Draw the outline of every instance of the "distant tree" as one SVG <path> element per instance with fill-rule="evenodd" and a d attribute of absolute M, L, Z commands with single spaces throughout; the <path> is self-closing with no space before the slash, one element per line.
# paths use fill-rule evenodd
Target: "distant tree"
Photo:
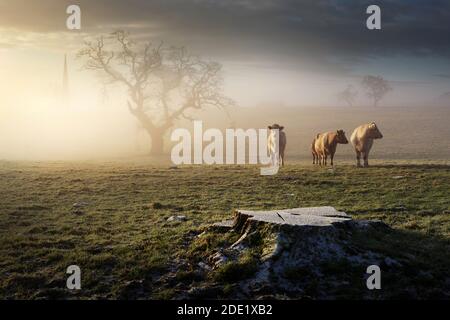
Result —
<path fill-rule="evenodd" d="M 449 103 L 450 105 L 450 91 L 448 92 L 446 92 L 441 95 L 440 94 L 439 101 L 441 102 L 448 105 Z"/>
<path fill-rule="evenodd" d="M 355 100 L 358 95 L 358 92 L 354 89 L 352 85 L 349 85 L 346 89 L 338 93 L 338 99 L 346 103 L 351 107 L 352 107 Z"/>
<path fill-rule="evenodd" d="M 387 80 L 386 80 L 380 76 L 376 76 L 368 75 L 363 78 L 362 82 L 362 86 L 367 90 L 367 94 L 373 101 L 373 107 L 377 107 L 379 102 L 388 92 L 392 90 L 392 89 L 389 85 Z"/>
<path fill-rule="evenodd" d="M 99 71 L 106 79 L 107 83 L 119 83 L 127 89 L 128 95 L 128 108 L 130 112 L 139 122 L 151 138 L 151 154 L 162 154 L 164 149 L 164 135 L 173 126 L 175 121 L 181 118 L 191 119 L 188 113 L 197 110 L 212 106 L 224 110 L 233 103 L 230 99 L 222 95 L 222 86 L 221 67 L 219 63 L 203 60 L 198 57 L 189 54 L 185 48 L 168 47 L 161 44 L 157 46 L 147 43 L 136 44 L 127 32 L 117 31 L 105 37 L 103 35 L 94 41 L 85 42 L 85 46 L 78 52 L 78 57 L 84 59 L 86 69 Z"/>
<path fill-rule="evenodd" d="M 450 91 L 444 93 L 440 96 L 447 99 L 450 99 Z"/>

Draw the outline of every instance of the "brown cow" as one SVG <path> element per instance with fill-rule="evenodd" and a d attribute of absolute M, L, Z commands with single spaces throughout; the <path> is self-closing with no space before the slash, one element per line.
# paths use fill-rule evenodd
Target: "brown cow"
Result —
<path fill-rule="evenodd" d="M 368 159 L 369 153 L 373 144 L 373 139 L 379 139 L 383 138 L 383 136 L 374 122 L 369 123 L 361 125 L 354 130 L 351 136 L 351 141 L 354 147 L 356 153 L 357 161 L 357 167 L 361 167 L 360 160 L 362 154 L 364 161 L 364 167 L 368 167 Z"/>
<path fill-rule="evenodd" d="M 316 138 L 317 140 L 321 134 L 317 134 L 315 138 L 313 140 L 311 146 L 311 151 L 313 158 L 313 164 L 319 164 L 319 156 L 315 149 Z"/>
<path fill-rule="evenodd" d="M 316 164 L 322 165 L 327 165 L 327 159 L 329 155 L 330 157 L 332 166 L 334 165 L 333 161 L 336 150 L 337 144 L 348 144 L 348 141 L 343 130 L 339 130 L 335 132 L 329 132 L 316 135 L 316 137 L 313 142 L 312 151 L 313 156 L 316 160 Z M 314 164 L 314 158 L 313 161 Z"/>

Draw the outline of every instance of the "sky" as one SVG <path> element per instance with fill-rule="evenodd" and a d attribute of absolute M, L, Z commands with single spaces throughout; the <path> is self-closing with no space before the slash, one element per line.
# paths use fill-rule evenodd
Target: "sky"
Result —
<path fill-rule="evenodd" d="M 440 102 L 438 98 L 450 90 L 450 2 L 446 0 L 371 1 L 359 0 L 163 0 L 87 0 L 77 1 L 55 0 L 0 0 L 0 113 L 2 130 L 15 128 L 18 123 L 29 129 L 28 135 L 33 137 L 37 120 L 53 139 L 59 135 L 49 129 L 51 124 L 65 122 L 53 112 L 61 86 L 64 54 L 68 54 L 72 104 L 76 104 L 78 113 L 70 114 L 72 118 L 88 119 L 93 117 L 92 112 L 100 113 L 105 104 L 110 104 L 110 127 L 118 127 L 116 120 L 126 114 L 125 99 L 114 97 L 115 88 L 105 95 L 103 86 L 95 75 L 82 69 L 82 63 L 74 57 L 85 41 L 120 29 L 129 31 L 136 41 L 148 41 L 186 47 L 193 53 L 222 64 L 224 75 L 224 92 L 240 106 L 336 107 L 343 104 L 336 96 L 350 84 L 359 92 L 355 105 L 368 107 L 371 103 L 360 84 L 364 75 L 379 75 L 386 79 L 394 90 L 388 93 L 381 103 L 383 107 L 410 106 L 430 107 Z M 72 4 L 80 5 L 82 15 L 81 30 L 67 30 L 66 25 L 66 7 Z M 366 7 L 376 3 L 381 9 L 382 30 L 367 30 L 366 25 Z M 100 133 L 97 125 L 89 129 L 85 127 L 87 141 L 89 134 L 102 135 L 107 146 L 108 130 Z M 6 121 L 7 117 L 14 117 L 15 121 Z M 79 132 L 80 128 L 72 127 L 73 132 Z"/>
<path fill-rule="evenodd" d="M 6 63 L 6 78 L 15 73 L 17 63 L 48 64 L 46 74 L 39 73 L 40 82 L 58 82 L 63 52 L 72 59 L 85 38 L 121 29 L 129 30 L 136 39 L 159 41 L 184 46 L 203 57 L 221 62 L 224 67 L 226 92 L 242 105 L 253 105 L 269 103 L 281 103 L 289 105 L 336 105 L 336 93 L 350 84 L 358 85 L 365 74 L 381 75 L 390 81 L 395 90 L 386 97 L 385 105 L 403 105 L 429 103 L 438 96 L 450 90 L 450 2 L 443 0 L 377 1 L 382 13 L 382 30 L 368 30 L 365 25 L 367 15 L 364 10 L 374 1 L 328 0 L 308 0 L 304 1 L 282 0 L 160 0 L 152 1 L 137 0 L 121 1 L 117 0 L 75 1 L 47 0 L 32 1 L 20 0 L 0 0 L 0 54 L 3 70 Z M 67 31 L 65 8 L 70 4 L 79 4 L 82 14 L 82 31 Z M 368 103 L 361 91 L 359 104 Z"/>

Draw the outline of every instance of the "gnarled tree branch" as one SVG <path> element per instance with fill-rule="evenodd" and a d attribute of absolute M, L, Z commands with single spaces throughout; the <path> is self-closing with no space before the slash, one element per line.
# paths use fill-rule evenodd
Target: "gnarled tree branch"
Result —
<path fill-rule="evenodd" d="M 85 59 L 85 69 L 95 70 L 107 76 L 110 82 L 117 82 L 123 85 L 127 90 L 130 98 L 127 102 L 130 113 L 138 119 L 151 136 L 156 131 L 163 133 L 174 125 L 175 121 L 181 118 L 190 119 L 189 112 L 213 106 L 223 110 L 233 103 L 230 99 L 221 94 L 222 88 L 221 67 L 219 63 L 205 61 L 195 56 L 189 54 L 185 48 L 166 47 L 161 43 L 155 47 L 150 43 L 142 45 L 137 44 L 132 41 L 129 34 L 123 31 L 116 31 L 108 37 L 100 37 L 95 41 L 87 41 L 84 48 L 78 52 L 78 57 Z"/>

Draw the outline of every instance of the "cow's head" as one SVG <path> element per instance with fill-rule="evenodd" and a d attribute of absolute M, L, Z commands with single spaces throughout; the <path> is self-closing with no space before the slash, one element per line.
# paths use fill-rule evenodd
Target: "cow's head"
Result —
<path fill-rule="evenodd" d="M 337 142 L 341 144 L 348 144 L 348 140 L 346 136 L 344 131 L 342 130 L 338 130 L 337 133 Z"/>
<path fill-rule="evenodd" d="M 279 129 L 277 130 L 282 131 L 284 128 L 284 126 L 281 126 L 277 124 L 272 124 L 274 125 L 268 126 L 269 131 L 270 130 L 274 130 Z"/>
<path fill-rule="evenodd" d="M 368 130 L 367 135 L 368 133 L 368 137 L 375 139 L 379 139 L 383 138 L 383 136 L 381 132 L 379 130 L 377 126 L 374 122 L 373 122 L 369 124 Z"/>

